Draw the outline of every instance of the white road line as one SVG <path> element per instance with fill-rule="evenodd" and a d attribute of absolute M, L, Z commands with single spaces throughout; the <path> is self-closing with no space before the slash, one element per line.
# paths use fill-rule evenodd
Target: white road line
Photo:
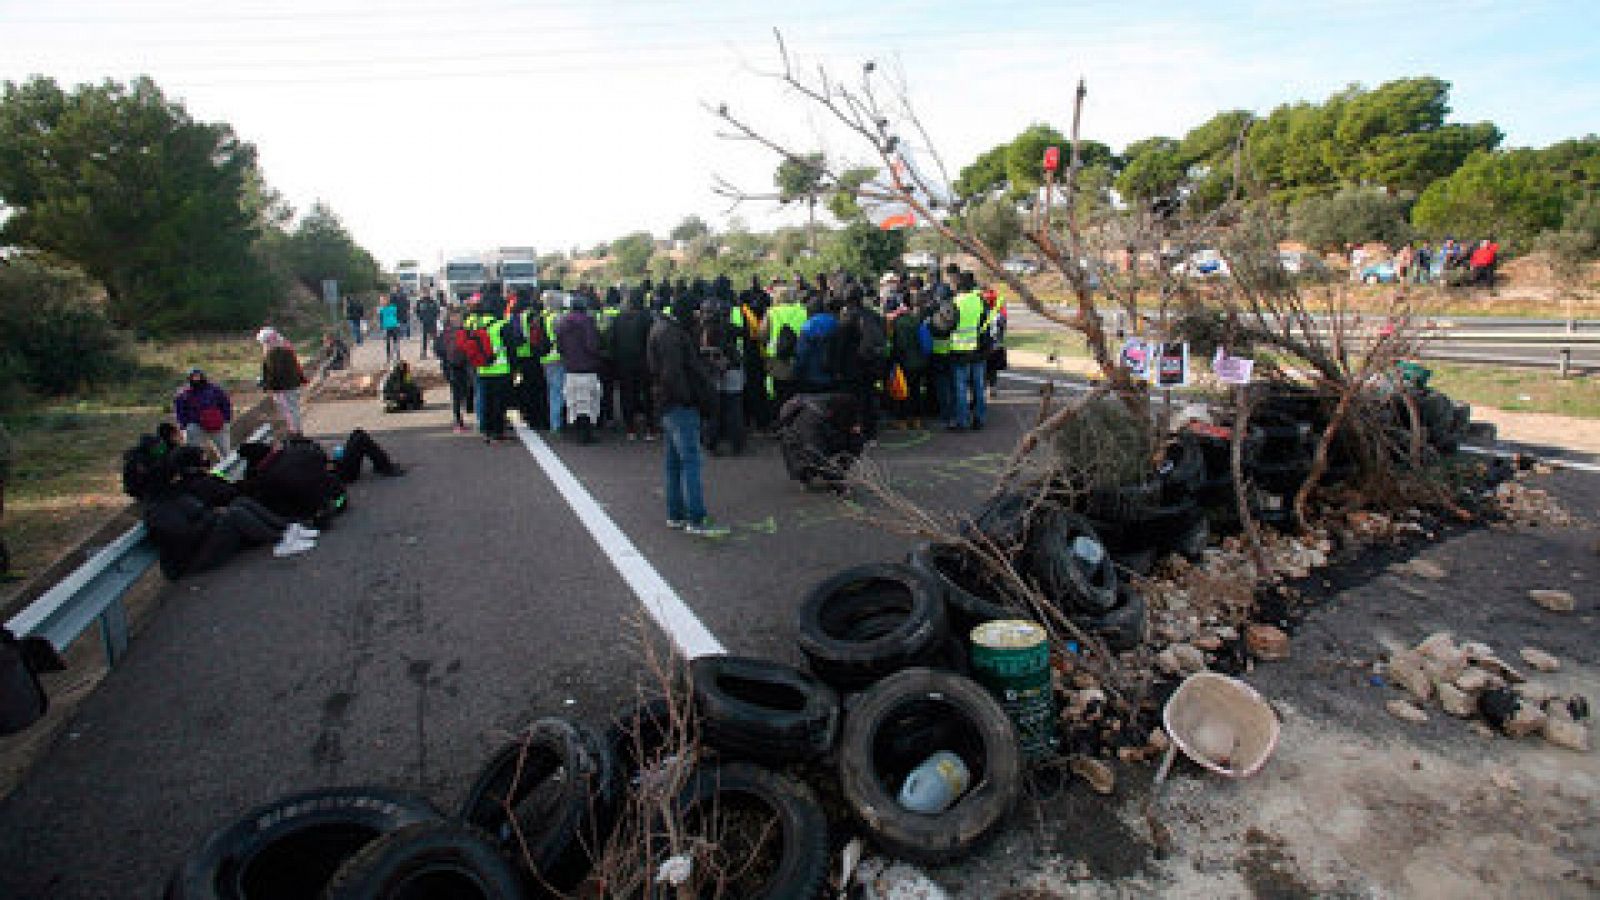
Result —
<path fill-rule="evenodd" d="M 517 423 L 515 432 L 622 577 L 638 597 L 645 610 L 670 639 L 685 658 L 726 653 L 725 649 L 619 527 L 603 510 L 588 491 L 535 431 Z"/>

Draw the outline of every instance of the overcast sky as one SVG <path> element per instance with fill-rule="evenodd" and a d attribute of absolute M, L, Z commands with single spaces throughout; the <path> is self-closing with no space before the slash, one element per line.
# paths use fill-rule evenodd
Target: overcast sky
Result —
<path fill-rule="evenodd" d="M 850 157 L 857 149 L 826 130 L 810 111 L 754 72 L 775 62 L 770 29 L 778 26 L 798 57 L 850 74 L 869 57 L 902 71 L 937 146 L 955 169 L 1036 120 L 1066 129 L 1074 80 L 1088 79 L 1084 134 L 1114 146 L 1155 134 L 1179 135 L 1224 107 L 1265 111 L 1284 101 L 1319 100 L 1346 85 L 1428 73 L 1452 82 L 1455 120 L 1497 122 L 1514 145 L 1539 145 L 1600 130 L 1600 1 L 1476 0 L 1389 2 L 1374 0 L 1147 0 L 935 0 L 794 0 L 782 3 L 686 0 L 273 0 L 48 0 L 0 0 L 0 79 L 46 74 L 66 83 L 149 74 L 198 118 L 227 121 L 258 148 L 266 176 L 298 210 L 325 199 L 382 262 L 508 244 L 570 250 L 644 227 L 661 236 L 689 212 L 723 226 L 728 205 L 709 191 L 716 174 L 758 191 L 770 189 L 774 159 L 755 146 L 721 140 L 701 102 L 722 103 L 794 140 Z M 779 223 L 773 204 L 749 202 L 736 213 L 756 228 Z"/>

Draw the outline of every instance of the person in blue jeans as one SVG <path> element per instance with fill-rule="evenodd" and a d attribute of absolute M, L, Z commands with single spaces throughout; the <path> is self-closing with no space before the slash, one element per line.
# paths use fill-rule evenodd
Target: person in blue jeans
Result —
<path fill-rule="evenodd" d="M 649 335 L 646 348 L 647 363 L 660 403 L 664 440 L 664 476 L 668 526 L 701 536 L 718 537 L 728 534 L 729 529 L 714 524 L 706 512 L 701 481 L 701 411 L 715 401 L 715 388 L 709 372 L 705 370 L 688 328 L 698 314 L 698 301 L 684 296 L 674 301 L 672 316 L 659 316 Z"/>

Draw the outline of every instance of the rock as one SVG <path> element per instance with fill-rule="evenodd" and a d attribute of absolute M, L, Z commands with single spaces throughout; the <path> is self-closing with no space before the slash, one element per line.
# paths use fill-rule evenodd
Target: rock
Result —
<path fill-rule="evenodd" d="M 1450 632 L 1436 632 L 1425 639 L 1414 647 L 1416 652 L 1426 657 L 1437 659 L 1452 658 L 1458 655 L 1464 655 L 1457 646 Z"/>
<path fill-rule="evenodd" d="M 1069 767 L 1072 772 L 1085 780 L 1096 793 L 1103 795 L 1110 795 L 1115 791 L 1115 773 L 1108 764 L 1088 756 L 1076 755 L 1069 760 Z"/>
<path fill-rule="evenodd" d="M 1530 704 L 1524 703 L 1519 705 L 1515 713 L 1506 723 L 1504 729 L 1505 733 L 1512 737 L 1524 737 L 1542 731 L 1549 717 L 1539 708 Z"/>
<path fill-rule="evenodd" d="M 1239 633 L 1237 629 L 1231 626 L 1221 626 L 1213 630 L 1217 637 L 1226 642 L 1239 639 Z"/>
<path fill-rule="evenodd" d="M 1484 690 L 1490 686 L 1492 675 L 1481 668 L 1469 667 L 1455 678 L 1453 683 L 1456 688 L 1469 694 L 1475 694 Z"/>
<path fill-rule="evenodd" d="M 1106 697 L 1104 691 L 1097 688 L 1076 691 L 1071 694 L 1062 714 L 1064 719 L 1073 720 L 1080 720 L 1104 708 Z"/>
<path fill-rule="evenodd" d="M 1413 651 L 1405 650 L 1394 654 L 1389 663 L 1389 678 L 1403 688 L 1418 702 L 1427 703 L 1433 696 L 1433 680 L 1427 672 L 1420 656 Z"/>
<path fill-rule="evenodd" d="M 1189 644 L 1176 644 L 1169 648 L 1183 673 L 1191 674 L 1207 670 L 1207 663 L 1203 652 L 1198 648 Z"/>
<path fill-rule="evenodd" d="M 1558 696 L 1557 691 L 1552 687 L 1541 682 L 1529 681 L 1518 685 L 1513 689 L 1523 702 L 1542 708 L 1549 702 Z"/>
<path fill-rule="evenodd" d="M 1495 769 L 1490 776 L 1491 782 L 1497 787 L 1503 790 L 1514 792 L 1520 792 L 1520 785 L 1515 778 L 1509 771 L 1501 769 Z"/>
<path fill-rule="evenodd" d="M 1473 664 L 1508 682 L 1519 683 L 1526 681 L 1526 677 L 1493 654 L 1487 656 L 1471 658 Z"/>
<path fill-rule="evenodd" d="M 1575 600 L 1571 592 L 1561 590 L 1533 589 L 1528 592 L 1531 600 L 1537 605 L 1544 609 L 1554 612 L 1573 612 L 1575 608 Z"/>
<path fill-rule="evenodd" d="M 1213 633 L 1211 634 L 1203 634 L 1196 637 L 1191 643 L 1200 650 L 1207 652 L 1215 652 L 1221 649 L 1223 641 Z"/>
<path fill-rule="evenodd" d="M 1169 646 L 1155 655 L 1154 662 L 1159 671 L 1167 675 L 1177 675 L 1182 673 L 1183 668 L 1173 648 Z"/>
<path fill-rule="evenodd" d="M 1406 700 L 1396 698 L 1387 702 L 1385 708 L 1393 717 L 1415 724 L 1420 724 L 1428 721 L 1428 716 L 1424 711 Z"/>
<path fill-rule="evenodd" d="M 1449 682 L 1439 682 L 1436 686 L 1441 707 L 1447 714 L 1459 718 L 1471 718 L 1475 716 L 1477 711 L 1477 705 L 1473 697 Z"/>
<path fill-rule="evenodd" d="M 1555 657 L 1537 648 L 1531 647 L 1523 647 L 1518 653 L 1524 661 L 1537 671 L 1548 673 L 1558 671 L 1561 666 L 1560 661 Z"/>
<path fill-rule="evenodd" d="M 1287 659 L 1290 655 L 1290 637 L 1280 629 L 1274 626 L 1254 622 L 1245 629 L 1245 643 L 1250 653 L 1258 659 L 1270 661 Z"/>
<path fill-rule="evenodd" d="M 1435 581 L 1444 579 L 1448 573 L 1440 564 L 1431 560 L 1417 558 L 1403 563 L 1397 563 L 1390 566 L 1389 571 L 1401 575 L 1409 575 Z"/>
<path fill-rule="evenodd" d="M 1148 740 L 1148 747 L 1157 752 L 1164 752 L 1170 746 L 1170 740 L 1163 728 L 1159 726 L 1151 730 Z"/>
<path fill-rule="evenodd" d="M 1560 716 L 1551 716 L 1546 718 L 1541 733 L 1547 742 L 1561 747 L 1579 752 L 1588 752 L 1590 748 L 1589 732 L 1585 726 Z"/>
<path fill-rule="evenodd" d="M 1495 657 L 1493 649 L 1487 644 L 1480 642 L 1468 642 L 1460 645 L 1460 650 L 1467 656 L 1470 661 L 1475 661 L 1483 659 L 1491 659 Z"/>

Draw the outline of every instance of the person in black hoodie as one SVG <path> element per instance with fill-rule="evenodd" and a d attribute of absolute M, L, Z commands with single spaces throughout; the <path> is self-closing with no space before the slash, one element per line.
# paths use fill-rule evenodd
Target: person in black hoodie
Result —
<path fill-rule="evenodd" d="M 294 520 L 315 522 L 320 527 L 348 506 L 345 484 L 359 479 L 364 460 L 371 460 L 375 471 L 380 475 L 394 477 L 405 473 L 364 429 L 353 430 L 342 445 L 337 445 L 331 458 L 315 440 L 297 437 L 278 444 L 248 443 L 241 445 L 238 452 L 246 462 L 246 473 L 240 484 L 242 491 L 278 515 Z"/>
<path fill-rule="evenodd" d="M 646 348 L 655 316 L 645 307 L 646 293 L 643 286 L 631 290 L 626 305 L 609 330 L 609 355 L 615 367 L 620 397 L 621 413 L 629 440 L 653 440 L 656 434 L 649 369 L 646 356 Z"/>
<path fill-rule="evenodd" d="M 708 537 L 726 536 L 728 529 L 714 525 L 706 514 L 701 480 L 700 426 L 702 414 L 709 412 L 716 402 L 716 388 L 700 356 L 690 330 L 698 315 L 698 298 L 687 296 L 674 297 L 671 317 L 659 316 L 649 335 L 646 356 L 656 391 L 665 438 L 665 492 L 669 527 Z"/>
<path fill-rule="evenodd" d="M 163 574 L 174 581 L 185 574 L 216 568 L 247 546 L 275 544 L 274 555 L 285 558 L 311 550 L 319 533 L 273 513 L 249 497 L 241 496 L 228 483 L 207 472 L 203 456 L 194 448 L 181 448 L 173 454 L 171 465 L 165 468 L 142 503 L 141 515 L 147 530 L 158 551 Z"/>

